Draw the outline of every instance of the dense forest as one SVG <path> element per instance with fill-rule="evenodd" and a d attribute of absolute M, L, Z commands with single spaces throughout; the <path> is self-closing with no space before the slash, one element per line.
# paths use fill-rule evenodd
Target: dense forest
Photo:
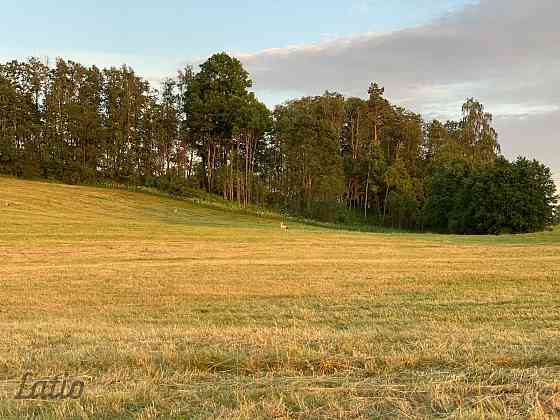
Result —
<path fill-rule="evenodd" d="M 363 99 L 327 92 L 323 95 L 292 100 L 271 111 L 250 92 L 252 81 L 238 60 L 222 53 L 212 56 L 195 72 L 190 66 L 178 72 L 177 78 L 164 80 L 157 91 L 128 67 L 101 69 L 59 59 L 52 68 L 35 59 L 0 65 L 0 174 L 60 180 L 69 183 L 113 183 L 156 187 L 180 195 L 200 188 L 245 206 L 251 204 L 275 208 L 285 213 L 329 222 L 370 224 L 461 233 L 483 233 L 524 232 L 540 230 L 554 222 L 556 193 L 550 170 L 538 162 L 522 159 L 510 163 L 502 156 L 491 116 L 477 100 L 469 99 L 464 103 L 460 121 L 423 121 L 421 116 L 388 102 L 383 88 L 373 82 Z"/>

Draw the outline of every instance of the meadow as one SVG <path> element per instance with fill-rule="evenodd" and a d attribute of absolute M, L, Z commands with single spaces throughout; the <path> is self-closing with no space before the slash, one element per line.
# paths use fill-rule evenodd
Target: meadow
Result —
<path fill-rule="evenodd" d="M 173 419 L 222 419 L 485 418 L 557 418 L 560 408 L 560 230 L 528 235 L 483 237 L 401 233 L 364 233 L 293 223 L 283 232 L 278 218 L 229 210 L 188 200 L 178 200 L 155 194 L 0 178 L 0 418 Z M 18 382 L 26 371 L 40 379 L 68 374 L 85 382 L 85 392 L 81 400 L 14 400 Z"/>

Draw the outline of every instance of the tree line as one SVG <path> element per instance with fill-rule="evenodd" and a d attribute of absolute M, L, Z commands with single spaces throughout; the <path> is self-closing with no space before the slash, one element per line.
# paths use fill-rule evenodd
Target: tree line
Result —
<path fill-rule="evenodd" d="M 383 88 L 372 82 L 366 98 L 345 97 L 328 91 L 322 96 L 306 97 L 286 102 L 271 111 L 252 94 L 250 77 L 238 60 L 223 53 L 212 56 L 195 72 L 191 66 L 179 71 L 177 77 L 164 80 L 157 90 L 128 67 L 102 69 L 60 59 L 50 68 L 36 59 L 0 65 L 0 174 L 55 179 L 70 183 L 110 182 L 157 187 L 180 195 L 199 188 L 246 206 L 250 204 L 272 207 L 292 215 L 333 222 L 371 224 L 413 229 L 419 228 L 464 233 L 526 232 L 542 229 L 554 221 L 555 189 L 550 170 L 538 162 L 521 159 L 510 163 L 501 156 L 498 136 L 492 125 L 492 116 L 473 98 L 464 103 L 460 121 L 423 121 L 420 115 L 388 102 Z"/>

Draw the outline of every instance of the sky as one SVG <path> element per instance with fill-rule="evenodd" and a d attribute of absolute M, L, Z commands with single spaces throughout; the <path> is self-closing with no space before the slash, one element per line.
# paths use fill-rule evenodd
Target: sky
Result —
<path fill-rule="evenodd" d="M 69 59 L 103 67 L 127 64 L 155 84 L 187 64 L 198 64 L 213 53 L 224 51 L 237 56 L 251 74 L 256 94 L 270 107 L 294 97 L 320 94 L 327 90 L 364 97 L 370 82 L 375 81 L 386 87 L 386 96 L 393 102 L 420 113 L 426 118 L 458 119 L 461 105 L 468 96 L 478 98 L 494 116 L 504 155 L 511 158 L 521 155 L 542 160 L 560 177 L 560 29 L 557 23 L 560 7 L 559 0 L 322 0 L 285 0 L 277 2 L 251 0 L 199 2 L 179 0 L 98 0 L 93 2 L 20 0 L 3 4 L 0 29 L 0 62 L 32 56 Z"/>

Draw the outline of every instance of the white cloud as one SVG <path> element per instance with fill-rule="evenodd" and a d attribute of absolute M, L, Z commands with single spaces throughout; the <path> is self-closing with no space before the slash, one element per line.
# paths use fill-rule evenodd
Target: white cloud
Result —
<path fill-rule="evenodd" d="M 495 114 L 498 127 L 502 132 L 501 141 L 506 154 L 512 156 L 519 153 L 538 158 L 560 170 L 560 140 L 555 133 L 560 133 L 560 120 L 558 114 L 560 103 L 560 31 L 557 21 L 560 14 L 560 0 L 483 0 L 459 11 L 426 25 L 384 34 L 368 34 L 309 45 L 271 49 L 254 54 L 238 55 L 254 78 L 256 90 L 267 88 L 269 98 L 272 91 L 280 98 L 283 93 L 320 94 L 326 89 L 335 90 L 348 95 L 364 96 L 371 81 L 377 81 L 384 85 L 389 98 L 427 116 L 457 117 L 465 97 L 475 96 L 487 105 L 487 109 Z M 518 126 L 526 136 L 531 136 L 531 129 L 538 133 L 532 140 L 522 141 L 519 133 L 510 128 Z"/>

